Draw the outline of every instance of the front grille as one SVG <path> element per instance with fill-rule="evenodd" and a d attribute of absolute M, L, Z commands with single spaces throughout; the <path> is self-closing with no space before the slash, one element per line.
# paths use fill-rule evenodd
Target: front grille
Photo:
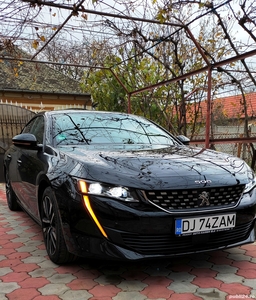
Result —
<path fill-rule="evenodd" d="M 153 204 L 163 209 L 174 212 L 176 210 L 185 210 L 211 208 L 211 209 L 223 207 L 235 207 L 242 195 L 244 189 L 244 185 L 235 185 L 237 186 L 214 187 L 199 189 L 173 190 L 145 191 L 141 191 L 146 199 Z"/>
<path fill-rule="evenodd" d="M 125 246 L 129 248 L 134 251 L 143 255 L 172 255 L 183 254 L 196 251 L 204 251 L 218 248 L 227 246 L 232 244 L 241 242 L 247 239 L 251 231 L 253 220 L 251 222 L 237 226 L 233 229 L 225 231 L 221 231 L 213 233 L 194 236 L 183 236 L 179 237 L 170 235 L 172 234 L 158 235 L 138 235 L 127 233 L 122 233 L 122 236 Z M 194 242 L 197 237 L 201 238 L 201 242 Z M 208 236 L 208 240 L 204 237 L 207 235 Z"/>

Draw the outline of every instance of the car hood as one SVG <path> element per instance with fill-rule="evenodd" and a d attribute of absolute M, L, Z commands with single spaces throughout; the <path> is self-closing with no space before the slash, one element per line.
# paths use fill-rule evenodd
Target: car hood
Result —
<path fill-rule="evenodd" d="M 103 182 L 144 189 L 148 189 L 193 188 L 207 186 L 225 186 L 230 185 L 245 184 L 253 178 L 253 172 L 244 161 L 236 157 L 210 150 L 195 147 L 179 146 L 164 147 L 159 146 L 154 149 L 145 149 L 141 148 L 133 149 L 116 147 L 111 149 L 94 149 L 90 146 L 82 147 L 63 147 L 60 150 L 66 161 L 65 166 L 67 172 L 72 175 L 89 180 L 94 180 Z M 72 165 L 72 169 L 67 167 Z"/>

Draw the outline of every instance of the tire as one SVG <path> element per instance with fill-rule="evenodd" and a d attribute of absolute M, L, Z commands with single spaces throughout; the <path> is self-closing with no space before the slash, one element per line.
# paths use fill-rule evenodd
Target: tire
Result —
<path fill-rule="evenodd" d="M 8 206 L 11 211 L 20 211 L 21 209 L 17 201 L 17 198 L 11 186 L 11 185 L 8 172 L 6 170 L 5 179 L 5 186 L 7 202 Z"/>
<path fill-rule="evenodd" d="M 56 199 L 54 194 L 51 188 L 47 187 L 44 191 L 41 203 L 40 212 L 40 216 L 42 225 L 42 229 L 45 246 L 49 257 L 54 263 L 59 264 L 63 264 L 72 261 L 74 261 L 75 257 L 74 255 L 68 252 L 65 242 L 62 230 L 61 221 Z"/>

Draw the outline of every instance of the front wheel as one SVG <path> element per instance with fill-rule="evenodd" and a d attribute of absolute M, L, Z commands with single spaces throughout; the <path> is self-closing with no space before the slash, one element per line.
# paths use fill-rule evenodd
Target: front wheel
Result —
<path fill-rule="evenodd" d="M 9 175 L 7 171 L 6 170 L 5 178 L 5 182 L 6 182 L 5 186 L 7 202 L 8 206 L 11 211 L 19 211 L 20 209 L 20 207 L 17 201 L 17 198 L 11 186 Z"/>
<path fill-rule="evenodd" d="M 44 241 L 49 258 L 56 264 L 62 264 L 74 260 L 75 256 L 68 252 L 63 235 L 60 216 L 56 199 L 54 194 L 51 188 L 47 187 L 44 191 L 42 200 L 41 205 L 40 215 L 41 219 Z"/>

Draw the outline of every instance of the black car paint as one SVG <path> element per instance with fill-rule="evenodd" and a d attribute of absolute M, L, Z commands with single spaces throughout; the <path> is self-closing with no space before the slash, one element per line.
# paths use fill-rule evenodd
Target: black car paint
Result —
<path fill-rule="evenodd" d="M 84 150 L 79 146 L 71 150 L 60 147 L 60 151 L 66 154 L 65 161 L 74 159 L 81 164 L 81 178 L 94 179 L 105 182 L 114 182 L 126 186 L 144 189 L 154 189 L 156 185 L 164 189 L 169 189 L 174 187 L 179 188 L 198 187 L 197 181 L 203 181 L 207 175 L 207 168 L 211 179 L 211 186 L 217 186 L 226 185 L 245 184 L 248 176 L 252 178 L 251 170 L 244 164 L 238 163 L 235 158 L 208 150 L 204 149 L 180 146 L 175 146 L 164 149 L 164 154 L 162 149 L 133 151 L 125 150 L 106 150 L 102 152 L 96 151 Z M 82 166 L 85 155 L 88 161 L 86 165 Z M 173 181 L 169 182 L 170 172 Z M 205 165 L 199 163 L 203 161 Z M 75 176 L 76 172 L 71 173 Z"/>
<path fill-rule="evenodd" d="M 112 259 L 137 259 L 178 255 L 194 252 L 223 248 L 223 245 L 208 248 L 201 245 L 210 238 L 210 234 L 203 234 L 198 236 L 190 237 L 191 249 L 178 247 L 176 253 L 158 253 L 148 254 L 138 253 L 126 245 L 123 239 L 123 234 L 130 232 L 137 237 L 144 236 L 156 237 L 160 236 L 169 237 L 169 243 L 178 239 L 187 239 L 187 237 L 175 237 L 174 232 L 174 221 L 176 216 L 182 216 L 182 212 L 168 213 L 148 203 L 140 197 L 139 190 L 163 189 L 170 189 L 174 187 L 180 189 L 193 188 L 200 188 L 208 186 L 220 186 L 246 184 L 253 175 L 252 170 L 242 161 L 234 157 L 209 150 L 184 146 L 180 144 L 162 149 L 147 149 L 141 148 L 129 150 L 130 144 L 121 147 L 115 146 L 104 146 L 99 150 L 78 146 L 71 147 L 65 146 L 57 148 L 50 146 L 51 129 L 46 129 L 45 144 L 37 148 L 29 149 L 25 147 L 13 146 L 7 152 L 5 156 L 5 168 L 9 170 L 12 186 L 20 201 L 21 206 L 40 224 L 39 205 L 42 189 L 47 184 L 51 186 L 55 193 L 62 221 L 62 227 L 68 250 L 76 255 L 85 256 L 108 257 Z M 93 209 L 109 236 L 108 240 L 103 237 L 85 209 L 81 193 L 77 190 L 76 182 L 78 178 L 99 181 L 106 183 L 127 186 L 134 189 L 141 201 L 137 203 L 127 203 L 100 196 L 90 196 Z M 221 210 L 228 212 L 236 211 L 239 224 L 250 223 L 250 229 L 242 241 L 235 241 L 231 244 L 224 245 L 229 247 L 241 244 L 245 242 L 253 242 L 255 238 L 253 230 L 255 222 L 256 206 L 256 196 L 254 188 L 249 199 L 242 200 L 237 207 Z M 186 217 L 198 215 L 213 215 L 217 212 L 207 208 L 202 210 L 185 212 Z M 45 120 L 51 117 L 51 113 L 45 114 Z M 18 162 L 18 171 L 14 162 Z M 11 155 L 11 160 L 7 157 Z M 206 179 L 210 179 L 209 183 Z"/>

